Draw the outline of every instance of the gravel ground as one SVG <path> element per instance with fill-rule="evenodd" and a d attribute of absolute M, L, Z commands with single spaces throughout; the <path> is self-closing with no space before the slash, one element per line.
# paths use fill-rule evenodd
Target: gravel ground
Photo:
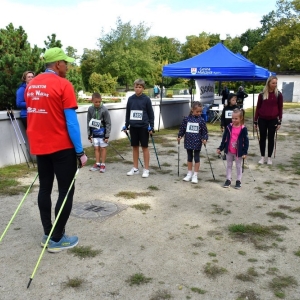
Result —
<path fill-rule="evenodd" d="M 241 190 L 221 188 L 226 176 L 223 161 L 216 156 L 215 151 L 221 140 L 221 135 L 211 135 L 207 147 L 216 180 L 213 179 L 205 151 L 201 152 L 201 163 L 198 185 L 181 181 L 186 172 L 186 154 L 182 144 L 180 150 L 180 177 L 177 176 L 177 137 L 166 136 L 163 144 L 156 144 L 162 170 L 158 170 L 156 158 L 152 146 L 150 177 L 145 179 L 139 175 L 128 177 L 125 173 L 130 170 L 131 151 L 121 154 L 126 158 L 125 162 L 108 163 L 106 173 L 90 172 L 87 167 L 80 170 L 76 183 L 74 205 L 103 201 L 115 204 L 120 210 L 109 218 L 88 219 L 71 216 L 67 225 L 67 234 L 79 235 L 79 246 L 89 246 L 102 252 L 92 258 L 80 258 L 67 251 L 55 254 L 45 252 L 28 290 L 27 285 L 42 249 L 39 245 L 42 235 L 42 229 L 37 206 L 38 182 L 28 196 L 0 245 L 0 299 L 6 300 L 21 299 L 138 299 L 223 299 L 275 299 L 279 297 L 291 300 L 300 299 L 300 257 L 294 254 L 300 250 L 299 217 L 299 177 L 292 165 L 299 160 L 299 134 L 298 111 L 289 111 L 289 118 L 283 118 L 283 125 L 278 134 L 276 157 L 272 166 L 258 165 L 259 153 L 257 140 L 250 140 L 249 155 L 243 177 Z M 283 225 L 287 230 L 277 231 L 277 236 L 254 238 L 246 234 L 236 237 L 229 233 L 228 226 L 235 224 L 250 225 L 254 223 L 266 226 Z M 0 216 L 0 229 L 5 228 L 23 196 L 1 197 Z M 130 277 L 141 273 L 149 281 L 130 285 Z M 118 196 L 120 192 L 149 193 L 140 195 L 135 199 L 128 199 Z M 68 287 L 67 283 L 76 277 L 84 282 L 78 287 Z M 149 205 L 150 210 L 142 211 L 134 208 L 135 204 Z M 31 183 L 35 174 L 21 179 L 22 183 Z M 57 198 L 57 188 L 54 186 L 53 199 Z M 298 158 L 294 162 L 291 157 L 297 154 Z"/>

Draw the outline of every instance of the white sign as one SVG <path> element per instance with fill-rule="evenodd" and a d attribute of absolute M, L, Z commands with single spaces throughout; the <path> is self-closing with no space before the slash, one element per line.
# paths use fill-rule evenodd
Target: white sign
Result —
<path fill-rule="evenodd" d="M 197 79 L 195 80 L 196 88 L 195 101 L 199 101 L 202 103 L 213 103 L 214 99 L 214 95 L 215 85 L 214 81 L 202 79 Z"/>

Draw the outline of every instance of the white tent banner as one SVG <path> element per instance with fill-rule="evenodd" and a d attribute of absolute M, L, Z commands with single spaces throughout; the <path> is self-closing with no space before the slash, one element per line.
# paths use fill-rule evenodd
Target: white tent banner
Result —
<path fill-rule="evenodd" d="M 196 101 L 200 101 L 202 103 L 212 103 L 214 100 L 214 95 L 215 85 L 214 81 L 202 79 L 196 79 L 195 81 L 196 89 L 196 93 L 194 98 Z"/>

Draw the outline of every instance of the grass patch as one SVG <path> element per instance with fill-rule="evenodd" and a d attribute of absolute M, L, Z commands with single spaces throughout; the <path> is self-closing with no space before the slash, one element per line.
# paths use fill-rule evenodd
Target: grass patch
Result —
<path fill-rule="evenodd" d="M 216 257 L 218 255 L 215 253 L 209 252 L 208 255 L 212 257 Z"/>
<path fill-rule="evenodd" d="M 295 255 L 299 257 L 300 257 L 300 248 L 299 250 L 294 252 Z"/>
<path fill-rule="evenodd" d="M 289 166 L 293 169 L 293 173 L 299 175 L 300 175 L 300 153 L 294 153 L 291 157 L 291 161 L 290 159 L 291 165 Z"/>
<path fill-rule="evenodd" d="M 191 290 L 192 291 L 199 294 L 205 294 L 206 292 L 206 291 L 196 287 L 192 287 Z"/>
<path fill-rule="evenodd" d="M 248 262 L 253 262 L 253 263 L 258 261 L 258 260 L 254 258 L 250 258 L 249 257 Z"/>
<path fill-rule="evenodd" d="M 81 258 L 94 257 L 102 253 L 102 250 L 92 250 L 91 246 L 78 246 L 73 248 L 72 248 L 68 250 L 68 252 L 73 254 Z"/>
<path fill-rule="evenodd" d="M 150 300 L 157 300 L 170 299 L 172 298 L 172 294 L 166 290 L 157 290 L 159 291 L 155 292 L 153 296 L 151 296 Z"/>
<path fill-rule="evenodd" d="M 67 282 L 64 283 L 64 285 L 65 287 L 78 288 L 84 283 L 84 280 L 78 277 L 72 278 L 66 277 L 68 278 Z"/>
<path fill-rule="evenodd" d="M 150 209 L 151 208 L 149 204 L 145 204 L 141 203 L 140 204 L 136 204 L 131 206 L 133 208 L 138 209 L 136 210 L 146 211 Z"/>
<path fill-rule="evenodd" d="M 270 193 L 269 195 L 265 195 L 264 198 L 268 200 L 276 200 L 283 199 L 287 197 L 286 195 L 278 194 Z"/>
<path fill-rule="evenodd" d="M 147 188 L 150 190 L 155 190 L 156 191 L 160 189 L 156 186 L 155 186 L 152 185 Z"/>
<path fill-rule="evenodd" d="M 172 165 L 166 162 L 165 161 L 162 165 L 161 163 L 161 166 L 168 167 L 170 167 Z"/>
<path fill-rule="evenodd" d="M 253 292 L 255 291 L 249 290 L 242 292 L 238 297 L 236 300 L 260 300 L 260 297 Z"/>
<path fill-rule="evenodd" d="M 142 197 L 151 196 L 151 193 L 149 192 L 142 192 L 138 193 L 140 192 L 124 191 L 122 191 L 115 195 L 118 197 L 122 197 L 126 199 L 135 199 L 139 197 Z"/>
<path fill-rule="evenodd" d="M 207 263 L 204 268 L 204 272 L 208 277 L 212 278 L 216 278 L 216 277 L 225 273 L 228 272 L 225 268 L 220 267 L 215 264 Z"/>
<path fill-rule="evenodd" d="M 240 251 L 242 250 L 238 251 L 238 255 L 239 254 L 243 256 L 246 256 L 246 252 L 244 251 Z"/>
<path fill-rule="evenodd" d="M 297 286 L 298 284 L 296 280 L 293 276 L 285 276 L 287 277 L 282 276 L 278 276 L 274 278 L 273 278 L 271 282 L 269 283 L 269 287 L 273 290 L 274 294 L 278 297 L 281 298 L 281 296 L 280 297 L 277 295 L 282 295 L 283 296 L 282 298 L 286 297 L 285 296 L 283 289 L 286 288 L 293 286 Z"/>
<path fill-rule="evenodd" d="M 130 276 L 126 281 L 130 286 L 135 285 L 139 285 L 148 283 L 153 279 L 148 277 L 147 277 L 143 274 L 141 273 L 137 273 L 135 274 Z"/>
<path fill-rule="evenodd" d="M 280 212 L 268 212 L 267 215 L 272 217 L 275 218 L 282 218 L 280 219 L 292 218 L 290 217 L 284 213 Z"/>
<path fill-rule="evenodd" d="M 300 213 L 300 207 L 295 208 L 289 210 L 291 211 L 289 212 L 293 212 Z"/>

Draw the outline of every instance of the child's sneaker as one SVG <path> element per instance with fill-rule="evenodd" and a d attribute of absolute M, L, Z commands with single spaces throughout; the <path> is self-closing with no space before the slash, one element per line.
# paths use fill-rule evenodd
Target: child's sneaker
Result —
<path fill-rule="evenodd" d="M 145 178 L 149 177 L 149 170 L 145 169 L 143 171 L 142 177 Z"/>
<path fill-rule="evenodd" d="M 63 236 L 59 242 L 55 242 L 51 240 L 49 240 L 48 248 L 48 252 L 54 253 L 58 252 L 75 247 L 78 243 L 78 237 L 76 236 L 71 236 L 63 235 Z"/>
<path fill-rule="evenodd" d="M 231 181 L 230 180 L 226 180 L 223 186 L 225 188 L 229 188 L 231 184 Z"/>
<path fill-rule="evenodd" d="M 100 173 L 105 173 L 106 169 L 105 165 L 101 164 L 100 167 Z"/>
<path fill-rule="evenodd" d="M 263 156 L 259 161 L 258 163 L 260 164 L 264 164 L 265 160 L 265 158 Z"/>
<path fill-rule="evenodd" d="M 272 160 L 269 156 L 267 162 L 268 165 L 272 165 Z"/>
<path fill-rule="evenodd" d="M 41 247 L 44 247 L 45 244 L 48 238 L 48 236 L 47 235 L 43 235 L 41 243 Z M 46 247 L 48 247 L 49 243 L 48 245 Z"/>
<path fill-rule="evenodd" d="M 187 182 L 191 180 L 192 176 L 192 174 L 187 174 L 186 177 L 182 178 L 184 179 L 182 180 Z"/>
<path fill-rule="evenodd" d="M 197 175 L 193 175 L 192 178 L 191 182 L 195 184 L 199 183 L 198 182 L 198 180 Z"/>
<path fill-rule="evenodd" d="M 96 164 L 94 164 L 93 167 L 92 167 L 88 170 L 93 171 L 99 171 L 100 170 L 100 166 Z"/>
<path fill-rule="evenodd" d="M 241 187 L 241 181 L 237 180 L 236 182 L 235 189 L 240 189 Z"/>
<path fill-rule="evenodd" d="M 127 175 L 130 176 L 139 174 L 139 170 L 134 168 L 132 168 L 128 173 L 127 171 Z"/>

